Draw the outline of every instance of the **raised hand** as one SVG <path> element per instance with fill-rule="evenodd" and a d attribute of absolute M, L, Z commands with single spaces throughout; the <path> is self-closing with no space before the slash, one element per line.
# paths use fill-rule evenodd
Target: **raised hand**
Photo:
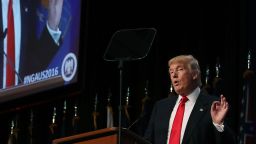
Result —
<path fill-rule="evenodd" d="M 62 10 L 63 4 L 63 0 L 49 0 L 48 15 L 48 23 L 49 27 L 53 30 L 57 30 L 60 22 Z"/>
<path fill-rule="evenodd" d="M 217 124 L 222 124 L 224 121 L 224 119 L 228 111 L 229 107 L 228 102 L 227 102 L 225 97 L 222 95 L 221 94 L 220 101 L 214 101 L 211 106 L 211 113 L 212 121 Z"/>

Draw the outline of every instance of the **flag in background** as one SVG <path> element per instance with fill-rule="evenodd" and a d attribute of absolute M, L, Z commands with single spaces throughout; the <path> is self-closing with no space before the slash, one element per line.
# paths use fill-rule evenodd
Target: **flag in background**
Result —
<path fill-rule="evenodd" d="M 8 144 L 17 144 L 17 131 L 15 129 L 15 123 L 13 119 L 11 122 L 10 136 L 9 134 L 8 140 Z"/>
<path fill-rule="evenodd" d="M 58 126 L 56 122 L 56 118 L 57 112 L 56 111 L 56 107 L 53 108 L 52 120 L 49 126 L 50 133 L 49 134 L 49 142 L 51 143 L 53 139 L 57 138 L 58 137 L 57 134 L 57 130 Z"/>
<path fill-rule="evenodd" d="M 63 105 L 62 118 L 60 130 L 60 136 L 63 137 L 67 136 L 67 102 L 65 99 Z"/>
<path fill-rule="evenodd" d="M 97 122 L 97 118 L 99 114 L 98 109 L 97 111 L 98 103 L 98 94 L 96 93 L 94 104 L 94 111 L 92 113 L 93 120 L 93 124 L 94 130 L 97 130 L 98 128 Z"/>
<path fill-rule="evenodd" d="M 72 127 L 73 131 L 72 129 L 73 132 L 71 133 L 76 134 L 79 132 L 79 124 L 80 118 L 78 114 L 78 107 L 76 103 L 74 106 L 74 114 L 72 120 Z"/>
<path fill-rule="evenodd" d="M 121 123 L 122 127 L 126 127 L 125 128 L 129 127 L 130 123 L 130 116 L 129 112 L 130 104 L 130 89 L 128 86 L 125 99 L 125 104 L 123 106 L 123 111 L 121 115 L 122 116 L 122 120 Z"/>
<path fill-rule="evenodd" d="M 146 129 L 148 125 L 148 122 L 150 118 L 153 106 L 153 100 L 151 96 L 150 98 L 149 86 L 149 82 L 147 79 L 146 84 L 146 85 L 144 89 L 144 96 L 142 97 L 141 104 L 141 112 L 137 119 L 137 122 L 132 126 L 131 124 L 130 128 L 133 127 L 133 130 L 139 135 L 143 137 Z M 172 86 L 171 85 L 169 96 L 173 96 L 175 93 L 172 88 Z"/>
<path fill-rule="evenodd" d="M 212 87 L 210 83 L 210 69 L 208 65 L 207 64 L 205 72 L 204 75 L 205 73 L 205 78 L 203 88 L 202 86 L 202 91 L 208 94 L 212 94 Z"/>
<path fill-rule="evenodd" d="M 28 137 L 29 144 L 35 144 L 35 140 L 34 135 L 35 137 L 34 132 L 34 113 L 32 109 L 30 111 L 29 123 L 28 130 L 29 134 L 28 132 L 29 136 L 28 134 L 29 138 Z"/>
<path fill-rule="evenodd" d="M 221 69 L 222 71 L 219 57 L 216 58 L 216 63 L 215 68 L 216 76 L 214 78 L 212 84 L 213 82 L 212 86 L 213 94 L 217 96 L 221 96 L 219 95 L 223 94 L 223 86 L 224 88 L 223 79 L 221 77 Z"/>
<path fill-rule="evenodd" d="M 113 113 L 113 109 L 111 104 L 111 100 L 112 96 L 111 90 L 109 90 L 107 101 L 107 128 L 110 128 L 114 126 Z"/>
<path fill-rule="evenodd" d="M 241 100 L 241 106 L 240 119 L 239 136 L 238 138 L 239 144 L 255 144 L 256 142 L 256 125 L 255 120 L 256 112 L 255 114 L 256 96 L 255 73 L 251 70 L 250 69 L 250 51 L 248 54 L 248 69 L 244 72 L 243 77 L 244 79 L 243 92 Z"/>

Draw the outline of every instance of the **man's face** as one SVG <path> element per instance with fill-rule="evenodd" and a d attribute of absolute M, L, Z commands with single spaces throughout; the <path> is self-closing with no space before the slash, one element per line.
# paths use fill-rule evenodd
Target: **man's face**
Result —
<path fill-rule="evenodd" d="M 195 76 L 193 78 L 193 75 L 188 66 L 185 62 L 178 61 L 173 63 L 169 66 L 170 80 L 171 78 L 172 86 L 173 86 L 176 93 L 184 96 L 189 94 L 190 93 L 191 93 L 194 88 L 194 84 Z"/>

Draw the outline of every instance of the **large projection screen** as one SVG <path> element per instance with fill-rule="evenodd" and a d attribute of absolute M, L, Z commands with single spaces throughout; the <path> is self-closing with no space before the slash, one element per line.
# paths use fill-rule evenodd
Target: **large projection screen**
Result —
<path fill-rule="evenodd" d="M 1 18 L 0 21 L 0 66 L 0 102 L 4 102 L 51 89 L 66 86 L 77 82 L 79 61 L 78 57 L 80 44 L 79 39 L 80 41 L 81 5 L 81 0 L 56 0 L 55 3 L 49 3 L 52 1 L 46 0 L 29 0 L 25 1 L 21 0 L 17 0 L 13 1 L 14 30 L 15 34 L 15 57 L 14 61 L 8 51 L 8 35 L 11 31 L 8 24 L 8 4 L 2 0 L 2 10 L 0 13 Z M 14 74 L 14 80 L 11 85 L 8 80 L 10 75 L 10 67 Z"/>

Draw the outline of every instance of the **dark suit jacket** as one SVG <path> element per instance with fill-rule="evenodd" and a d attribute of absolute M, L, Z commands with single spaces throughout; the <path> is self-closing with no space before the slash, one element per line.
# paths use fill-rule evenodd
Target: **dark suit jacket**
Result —
<path fill-rule="evenodd" d="M 201 93 L 198 98 L 192 111 L 189 119 L 187 125 L 184 135 L 183 139 L 182 144 L 213 144 L 226 143 L 230 144 L 235 143 L 235 139 L 233 134 L 226 124 L 225 124 L 224 128 L 224 132 L 221 133 L 217 131 L 212 122 L 210 112 L 210 108 L 213 101 L 218 99 L 212 96 L 206 95 Z M 167 144 L 167 138 L 169 122 L 170 117 L 174 106 L 178 96 L 171 96 L 167 98 L 162 100 L 161 100 L 155 104 L 148 127 L 145 133 L 145 138 L 155 144 Z"/>
<path fill-rule="evenodd" d="M 38 4 L 41 1 L 35 0 L 20 0 L 21 8 L 21 44 L 20 63 L 20 68 L 18 72 L 23 81 L 23 76 L 27 75 L 44 70 L 45 69 L 46 69 L 49 64 L 58 50 L 58 47 L 54 41 L 51 37 L 46 27 L 46 25 L 42 33 L 39 38 L 36 35 L 37 23 L 37 16 L 38 18 L 36 11 Z M 3 40 L 0 39 L 0 88 L 2 88 L 2 78 L 3 72 L 2 74 L 3 60 Z M 2 6 L 0 2 L 0 31 L 2 31 Z"/>

